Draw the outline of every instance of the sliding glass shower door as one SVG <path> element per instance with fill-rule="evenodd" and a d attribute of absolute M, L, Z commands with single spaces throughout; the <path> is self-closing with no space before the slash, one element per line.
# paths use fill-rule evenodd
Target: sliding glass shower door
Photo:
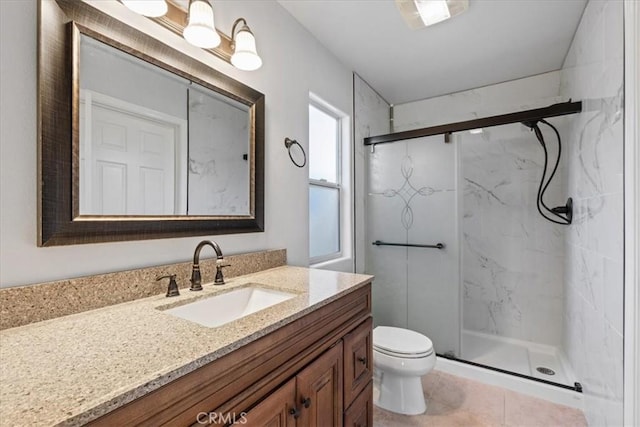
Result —
<path fill-rule="evenodd" d="M 366 271 L 375 275 L 373 304 L 374 318 L 377 325 L 397 326 L 414 330 L 427 336 L 433 341 L 436 353 L 458 355 L 460 346 L 460 305 L 458 229 L 458 195 L 457 189 L 458 161 L 456 142 L 445 143 L 443 134 L 378 145 L 368 151 L 367 238 Z"/>

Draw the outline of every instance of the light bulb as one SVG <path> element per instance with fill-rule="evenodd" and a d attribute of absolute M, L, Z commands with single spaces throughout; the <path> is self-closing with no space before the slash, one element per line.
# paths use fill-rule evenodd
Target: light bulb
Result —
<path fill-rule="evenodd" d="M 419 12 L 421 18 L 425 26 L 433 25 L 434 24 L 450 18 L 451 14 L 446 0 L 416 0 L 416 6 Z"/>
<path fill-rule="evenodd" d="M 231 63 L 237 68 L 246 71 L 252 71 L 261 67 L 262 61 L 257 52 L 256 47 L 255 38 L 247 26 L 243 26 L 235 36 L 234 40 L 235 44 L 234 52 L 231 58 Z"/>
<path fill-rule="evenodd" d="M 202 48 L 214 48 L 220 45 L 221 39 L 215 28 L 213 8 L 209 2 L 205 0 L 191 0 L 189 7 L 188 23 L 183 32 L 183 36 L 189 43 Z"/>

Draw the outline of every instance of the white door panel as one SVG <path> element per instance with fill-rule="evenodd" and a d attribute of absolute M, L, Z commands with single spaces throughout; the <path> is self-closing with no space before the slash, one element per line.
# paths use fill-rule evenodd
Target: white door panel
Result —
<path fill-rule="evenodd" d="M 81 160 L 82 168 L 81 175 L 87 185 L 82 192 L 83 198 L 91 200 L 91 206 L 87 206 L 86 200 L 81 201 L 82 214 L 103 215 L 173 215 L 181 203 L 176 197 L 176 183 L 182 181 L 177 175 L 180 169 L 175 163 L 181 160 L 181 127 L 174 121 L 162 121 L 155 113 L 147 114 L 139 108 L 114 100 L 114 106 L 108 105 L 99 94 L 85 94 L 82 111 L 84 116 L 81 121 L 84 127 L 91 129 L 83 135 L 90 135 L 91 141 L 81 141 L 85 148 Z M 95 102 L 99 96 L 101 102 Z"/>
<path fill-rule="evenodd" d="M 120 163 L 97 161 L 94 169 L 96 177 L 93 187 L 93 204 L 99 212 L 105 215 L 115 215 L 127 211 L 127 165 Z"/>

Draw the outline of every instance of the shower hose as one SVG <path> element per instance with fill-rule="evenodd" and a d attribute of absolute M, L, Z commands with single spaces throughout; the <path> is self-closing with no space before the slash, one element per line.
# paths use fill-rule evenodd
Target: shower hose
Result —
<path fill-rule="evenodd" d="M 554 130 L 558 143 L 558 154 L 553 168 L 548 178 L 547 177 L 548 159 L 549 155 L 546 143 L 537 121 L 535 122 L 523 122 L 523 124 L 533 130 L 544 152 L 544 164 L 542 177 L 538 188 L 537 197 L 537 208 L 539 213 L 547 220 L 556 224 L 569 225 L 572 221 L 572 199 L 569 198 L 566 205 L 553 208 L 549 208 L 544 201 L 544 195 L 558 168 L 560 160 L 562 148 L 561 138 L 559 133 L 556 128 L 545 120 L 543 119 L 539 121 Z"/>

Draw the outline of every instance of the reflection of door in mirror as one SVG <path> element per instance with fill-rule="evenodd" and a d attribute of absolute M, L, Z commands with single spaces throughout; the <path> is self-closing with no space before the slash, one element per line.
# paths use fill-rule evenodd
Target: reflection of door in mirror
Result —
<path fill-rule="evenodd" d="M 104 215 L 173 215 L 186 211 L 186 184 L 185 170 L 179 166 L 186 163 L 187 144 L 186 139 L 187 121 L 83 89 L 80 100 L 80 170 L 81 214 Z"/>
<path fill-rule="evenodd" d="M 250 145 L 249 108 L 245 105 L 82 34 L 80 46 L 80 106 L 79 111 L 80 149 L 79 194 L 81 215 L 248 215 L 250 211 Z"/>

